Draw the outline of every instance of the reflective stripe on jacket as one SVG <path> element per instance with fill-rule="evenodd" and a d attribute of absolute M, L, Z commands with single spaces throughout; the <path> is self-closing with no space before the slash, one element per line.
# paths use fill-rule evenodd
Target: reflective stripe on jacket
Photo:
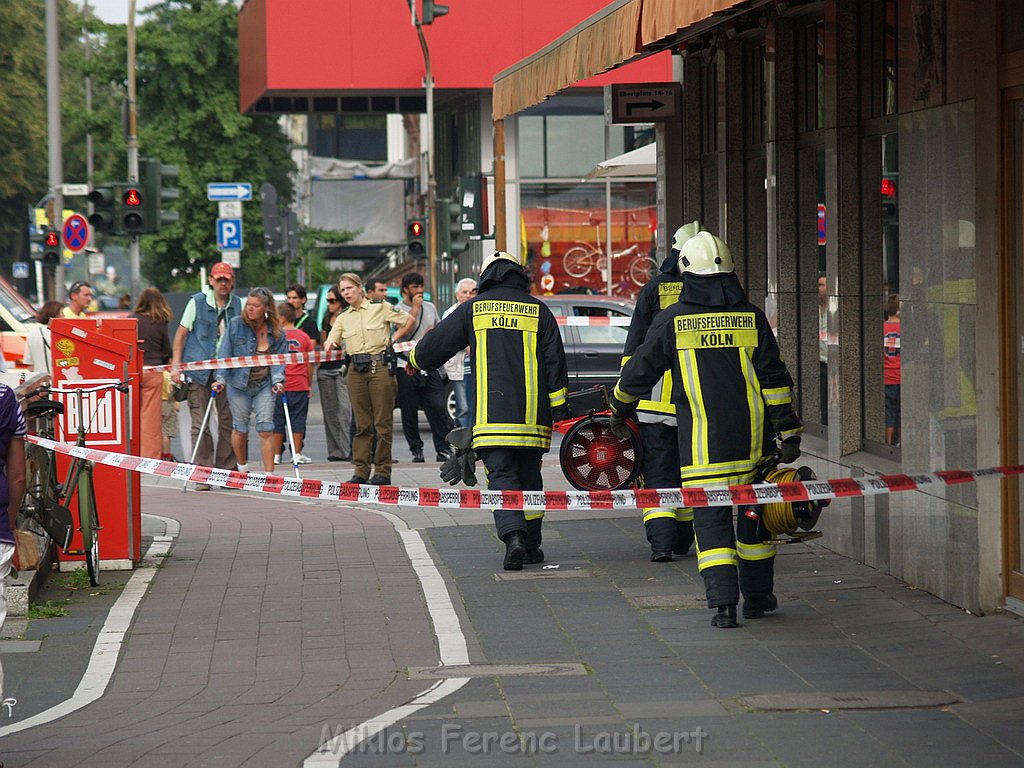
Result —
<path fill-rule="evenodd" d="M 518 288 L 500 285 L 463 303 L 424 337 L 410 353 L 409 362 L 416 368 L 430 370 L 438 367 L 460 350 L 469 345 L 476 394 L 473 430 L 473 447 L 509 447 L 547 449 L 551 440 L 552 409 L 566 404 L 568 378 L 564 349 L 556 321 L 546 305 Z"/>
<path fill-rule="evenodd" d="M 630 325 L 623 351 L 622 365 L 624 366 L 635 349 L 642 344 L 651 325 L 660 312 L 672 306 L 678 301 L 683 289 L 683 281 L 676 271 L 664 271 L 664 264 L 662 271 L 641 289 Z M 638 420 L 645 423 L 662 423 L 675 426 L 675 407 L 672 401 L 672 380 L 670 371 L 666 371 L 659 382 L 655 384 L 648 396 L 638 402 L 636 411 Z"/>
<path fill-rule="evenodd" d="M 774 446 L 775 434 L 783 439 L 801 434 L 802 426 L 793 406 L 792 378 L 780 358 L 777 342 L 762 311 L 746 300 L 724 309 L 680 302 L 661 313 L 623 369 L 612 398 L 612 408 L 628 413 L 667 370 L 671 372 L 678 430 L 682 486 L 697 485 L 709 482 L 740 483 L 752 480 L 755 463 Z"/>

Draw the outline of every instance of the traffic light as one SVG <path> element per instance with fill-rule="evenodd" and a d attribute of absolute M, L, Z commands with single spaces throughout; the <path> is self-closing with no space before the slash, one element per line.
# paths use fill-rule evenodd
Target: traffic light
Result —
<path fill-rule="evenodd" d="M 422 24 L 427 25 L 432 24 L 435 18 L 448 14 L 449 10 L 449 6 L 436 3 L 432 0 L 422 0 Z"/>
<path fill-rule="evenodd" d="M 143 234 L 148 231 L 147 224 L 144 217 L 145 211 L 142 194 L 137 186 L 126 186 L 121 193 L 118 215 L 123 233 L 131 235 Z"/>
<path fill-rule="evenodd" d="M 427 231 L 425 222 L 421 219 L 413 219 L 408 221 L 407 226 L 407 249 L 409 256 L 416 258 L 420 258 L 426 255 L 427 249 Z"/>
<path fill-rule="evenodd" d="M 170 186 L 179 176 L 178 166 L 162 164 L 158 158 L 143 158 L 140 167 L 140 181 L 144 191 L 144 213 L 145 233 L 150 234 L 159 232 L 163 226 L 175 223 L 179 220 L 178 212 L 166 209 L 166 205 L 178 199 L 180 194 L 177 188 Z"/>
<path fill-rule="evenodd" d="M 53 229 L 48 229 L 44 232 L 43 239 L 43 245 L 42 258 L 44 265 L 51 266 L 56 266 L 60 261 L 61 246 L 60 235 L 58 231 Z"/>
<path fill-rule="evenodd" d="M 452 256 L 467 250 L 469 246 L 468 240 L 463 228 L 463 210 L 460 202 L 453 201 L 449 201 L 447 205 L 447 215 L 449 234 L 449 251 Z"/>
<path fill-rule="evenodd" d="M 121 196 L 121 189 L 115 186 L 101 186 L 93 189 L 88 196 L 88 200 L 93 204 L 94 212 L 88 217 L 88 221 L 95 231 L 113 234 L 122 234 L 120 227 L 120 219 L 117 213 L 118 202 Z"/>

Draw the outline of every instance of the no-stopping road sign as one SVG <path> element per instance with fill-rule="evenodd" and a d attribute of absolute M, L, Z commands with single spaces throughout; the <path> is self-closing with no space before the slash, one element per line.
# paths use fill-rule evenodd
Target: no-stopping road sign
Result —
<path fill-rule="evenodd" d="M 82 251 L 87 245 L 89 238 L 89 226 L 87 220 L 81 215 L 76 213 L 68 217 L 64 222 L 62 229 L 62 238 L 65 248 L 70 251 L 76 253 Z"/>

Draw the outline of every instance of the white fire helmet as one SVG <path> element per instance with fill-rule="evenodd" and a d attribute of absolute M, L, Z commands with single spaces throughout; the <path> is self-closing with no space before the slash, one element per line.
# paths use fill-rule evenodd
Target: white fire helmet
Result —
<path fill-rule="evenodd" d="M 678 266 L 681 274 L 710 275 L 734 272 L 734 263 L 729 248 L 724 241 L 708 232 L 703 230 L 684 242 L 680 250 Z"/>
<path fill-rule="evenodd" d="M 674 234 L 672 248 L 676 253 L 677 257 L 680 250 L 685 242 L 697 234 L 701 229 L 699 221 L 695 220 L 678 228 Z"/>
<path fill-rule="evenodd" d="M 496 251 L 484 258 L 481 268 L 481 273 L 497 261 L 504 260 L 510 261 L 522 267 L 522 265 L 518 258 L 507 252 Z"/>

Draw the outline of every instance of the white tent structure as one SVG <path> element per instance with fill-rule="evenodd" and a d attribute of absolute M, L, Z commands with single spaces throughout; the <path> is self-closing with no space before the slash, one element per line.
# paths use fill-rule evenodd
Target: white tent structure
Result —
<path fill-rule="evenodd" d="M 584 180 L 599 178 L 628 176 L 633 177 L 656 176 L 656 144 L 651 143 L 599 163 L 596 167 L 586 174 Z"/>

